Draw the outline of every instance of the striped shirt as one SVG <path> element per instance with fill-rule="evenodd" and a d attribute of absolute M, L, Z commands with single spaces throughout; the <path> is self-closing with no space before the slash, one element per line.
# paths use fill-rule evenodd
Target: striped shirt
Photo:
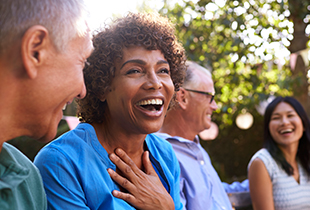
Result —
<path fill-rule="evenodd" d="M 298 166 L 300 178 L 299 177 L 300 183 L 295 180 L 293 176 L 288 176 L 287 174 L 277 162 L 275 161 L 267 150 L 263 148 L 256 153 L 252 158 L 249 164 L 248 169 L 252 161 L 256 158 L 261 159 L 265 166 L 269 174 L 271 181 L 272 181 L 273 195 L 275 210 L 305 210 L 310 209 L 310 177 L 308 177 L 306 172 L 304 168 L 298 162 Z"/>

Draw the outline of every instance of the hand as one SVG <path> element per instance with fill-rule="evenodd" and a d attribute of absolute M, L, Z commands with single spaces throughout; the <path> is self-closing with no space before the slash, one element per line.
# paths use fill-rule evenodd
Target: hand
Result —
<path fill-rule="evenodd" d="M 124 200 L 134 206 L 135 208 L 143 210 L 159 210 L 157 209 L 166 210 L 174 210 L 174 204 L 173 200 L 162 184 L 150 161 L 149 156 L 149 152 L 147 151 L 143 153 L 142 161 L 145 171 L 140 170 L 127 154 L 123 150 L 118 148 L 110 156 L 111 161 L 116 165 L 123 175 L 123 177 L 116 172 L 111 169 L 108 169 L 108 172 L 112 179 L 118 183 L 122 187 L 128 191 L 128 193 L 122 192 L 115 190 L 111 193 L 116 197 Z"/>

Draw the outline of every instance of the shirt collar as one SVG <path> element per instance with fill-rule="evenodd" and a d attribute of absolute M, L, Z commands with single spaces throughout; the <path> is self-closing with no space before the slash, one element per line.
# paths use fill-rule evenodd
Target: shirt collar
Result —
<path fill-rule="evenodd" d="M 178 136 L 172 136 L 166 133 L 162 133 L 156 132 L 158 133 L 154 133 L 161 138 L 167 139 L 170 138 L 175 139 L 180 142 L 187 142 L 185 143 L 193 142 L 197 144 L 201 143 L 199 142 L 199 138 L 198 135 L 195 136 L 194 141 L 191 141 L 182 137 Z"/>

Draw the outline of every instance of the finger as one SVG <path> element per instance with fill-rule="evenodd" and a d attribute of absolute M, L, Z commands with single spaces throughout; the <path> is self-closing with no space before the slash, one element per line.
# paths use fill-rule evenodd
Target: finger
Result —
<path fill-rule="evenodd" d="M 116 190 L 113 190 L 112 193 L 113 196 L 117 198 L 121 199 L 131 204 L 131 205 L 135 205 L 133 204 L 137 203 L 137 199 L 132 195 L 128 193 L 121 192 Z"/>
<path fill-rule="evenodd" d="M 110 159 L 116 166 L 120 171 L 122 175 L 123 175 L 127 178 L 131 180 L 134 176 L 135 175 L 133 169 L 132 171 L 132 167 L 129 164 L 133 164 L 135 165 L 133 161 L 130 159 L 133 162 L 128 164 L 126 163 L 116 154 L 115 153 L 111 153 L 109 156 Z"/>
<path fill-rule="evenodd" d="M 108 172 L 111 178 L 116 182 L 123 188 L 125 189 L 129 192 L 131 192 L 131 190 L 135 188 L 134 184 L 132 183 L 127 179 L 123 177 L 113 170 L 109 168 L 110 169 L 107 169 Z"/>
<path fill-rule="evenodd" d="M 156 175 L 157 177 L 157 174 L 154 169 L 149 157 L 149 152 L 147 151 L 146 150 L 143 154 L 143 159 L 142 157 L 143 162 L 144 170 L 145 168 L 145 173 L 149 175 Z"/>
<path fill-rule="evenodd" d="M 119 148 L 117 148 L 116 150 L 115 148 L 115 153 L 123 162 L 124 163 L 119 163 L 120 167 L 123 169 L 122 172 L 127 173 L 128 171 L 128 173 L 132 170 L 135 174 L 139 173 L 140 170 L 134 162 L 127 154 L 125 151 Z M 121 170 L 121 168 L 119 168 L 120 170 Z M 128 169 L 130 168 L 130 170 Z M 128 167 L 129 165 L 129 168 Z"/>

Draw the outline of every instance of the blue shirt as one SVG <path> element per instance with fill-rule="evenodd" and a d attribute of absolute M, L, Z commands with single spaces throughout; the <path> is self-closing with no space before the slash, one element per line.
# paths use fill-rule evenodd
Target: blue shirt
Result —
<path fill-rule="evenodd" d="M 217 173 L 211 163 L 209 156 L 202 146 L 201 146 L 197 137 L 192 141 L 177 136 L 171 137 L 170 135 L 163 133 L 155 133 L 160 137 L 168 140 L 172 145 L 178 159 L 181 168 L 180 187 L 181 202 L 183 203 L 184 209 L 193 210 L 218 210 L 222 209 L 231 210 L 232 206 L 227 194 Z M 234 191 L 243 191 L 238 184 L 234 183 L 234 186 L 226 186 L 230 192 Z M 248 189 L 248 183 L 244 188 Z"/>
<path fill-rule="evenodd" d="M 80 123 L 75 129 L 66 133 L 43 148 L 36 157 L 34 162 L 41 172 L 47 196 L 48 204 L 48 209 L 73 209 L 77 210 L 84 209 L 105 210 L 136 209 L 125 201 L 114 197 L 112 194 L 112 190 L 120 190 L 118 185 L 111 179 L 107 171 L 108 167 L 116 171 L 116 167 L 109 159 L 107 151 L 103 148 L 97 138 L 94 128 L 89 123 Z M 182 209 L 179 193 L 179 182 L 180 168 L 176 157 L 170 144 L 164 140 L 159 138 L 152 134 L 146 136 L 145 142 L 150 153 L 150 160 L 162 183 L 173 199 L 175 203 L 175 209 Z"/>

